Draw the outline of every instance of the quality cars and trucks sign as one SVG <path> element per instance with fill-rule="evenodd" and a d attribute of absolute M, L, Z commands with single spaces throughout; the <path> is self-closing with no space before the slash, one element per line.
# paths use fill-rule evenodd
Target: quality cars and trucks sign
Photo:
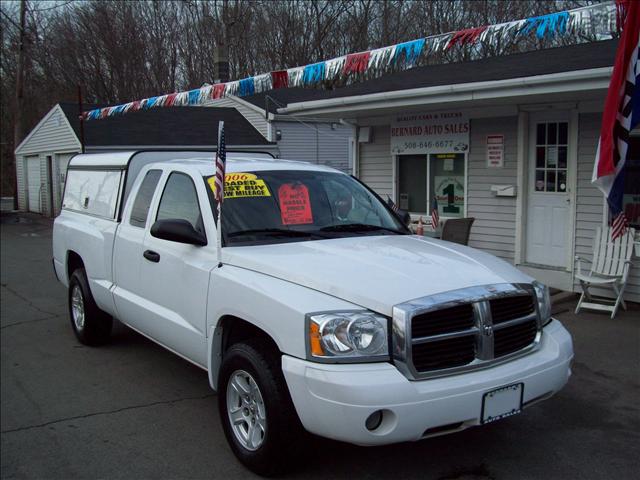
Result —
<path fill-rule="evenodd" d="M 443 112 L 408 114 L 397 115 L 392 121 L 391 128 L 391 154 L 418 154 L 467 152 L 469 147 L 469 137 L 470 127 L 469 118 L 459 110 L 449 112 Z"/>

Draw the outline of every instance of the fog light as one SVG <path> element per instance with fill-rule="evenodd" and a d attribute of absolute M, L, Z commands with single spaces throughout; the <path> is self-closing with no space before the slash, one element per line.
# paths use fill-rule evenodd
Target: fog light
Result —
<path fill-rule="evenodd" d="M 370 431 L 372 431 L 376 429 L 382 424 L 383 414 L 382 410 L 378 410 L 374 412 L 366 419 L 365 424 L 366 428 Z"/>

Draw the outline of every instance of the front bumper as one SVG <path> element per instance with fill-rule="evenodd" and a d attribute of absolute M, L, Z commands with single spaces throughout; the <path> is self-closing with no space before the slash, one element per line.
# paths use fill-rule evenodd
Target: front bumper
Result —
<path fill-rule="evenodd" d="M 352 364 L 320 364 L 288 356 L 282 356 L 282 367 L 296 410 L 305 428 L 311 432 L 329 438 L 362 445 L 379 445 L 405 441 L 413 441 L 435 435 L 461 430 L 481 423 L 482 402 L 484 393 L 502 386 L 524 382 L 523 406 L 526 407 L 559 391 L 566 383 L 571 373 L 570 365 L 573 355 L 571 336 L 558 321 L 554 320 L 544 328 L 539 349 L 530 354 L 512 361 L 482 370 L 420 381 L 410 381 L 390 363 Z M 370 432 L 365 426 L 365 421 L 375 410 L 384 410 L 381 426 Z"/>

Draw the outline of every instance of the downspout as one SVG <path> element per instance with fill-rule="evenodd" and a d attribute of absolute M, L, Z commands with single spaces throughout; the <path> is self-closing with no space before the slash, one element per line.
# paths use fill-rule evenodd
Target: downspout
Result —
<path fill-rule="evenodd" d="M 359 125 L 340 118 L 340 123 L 344 125 L 350 126 L 352 130 L 352 136 L 354 144 L 353 149 L 353 162 L 351 166 L 351 174 L 357 178 L 359 173 L 359 143 L 358 139 L 359 133 Z"/>

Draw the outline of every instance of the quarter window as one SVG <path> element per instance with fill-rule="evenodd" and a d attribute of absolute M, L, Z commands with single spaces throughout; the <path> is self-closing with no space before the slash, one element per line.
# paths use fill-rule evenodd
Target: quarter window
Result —
<path fill-rule="evenodd" d="M 165 186 L 157 213 L 157 220 L 172 219 L 180 219 L 189 221 L 194 229 L 201 233 L 205 233 L 197 194 L 194 183 L 188 175 L 174 171 L 169 177 Z"/>
<path fill-rule="evenodd" d="M 150 205 L 156 188 L 161 175 L 161 170 L 150 170 L 146 175 L 141 185 L 132 208 L 130 219 L 130 224 L 136 227 L 145 228 L 148 216 Z"/>

